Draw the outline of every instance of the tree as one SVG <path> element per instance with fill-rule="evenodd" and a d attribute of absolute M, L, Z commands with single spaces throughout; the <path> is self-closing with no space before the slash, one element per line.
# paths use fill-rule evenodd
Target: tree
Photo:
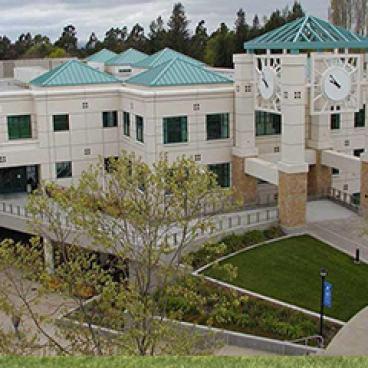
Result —
<path fill-rule="evenodd" d="M 68 56 L 67 52 L 63 49 L 58 47 L 54 47 L 49 53 L 47 56 L 47 57 L 52 58 L 63 58 L 68 57 Z"/>
<path fill-rule="evenodd" d="M 184 7 L 181 2 L 174 4 L 172 14 L 168 23 L 168 46 L 175 50 L 179 52 L 186 53 L 188 49 L 189 37 L 189 28 L 188 30 L 189 20 L 188 22 L 185 12 Z"/>
<path fill-rule="evenodd" d="M 146 38 L 144 32 L 144 28 L 137 23 L 133 27 L 126 41 L 126 46 L 127 48 L 131 47 L 139 50 L 144 51 L 147 39 Z"/>
<path fill-rule="evenodd" d="M 258 15 L 256 14 L 253 19 L 252 24 L 252 26 L 249 32 L 249 40 L 253 39 L 259 36 L 260 34 L 261 29 L 260 25 L 260 21 Z"/>
<path fill-rule="evenodd" d="M 78 46 L 77 44 L 78 40 L 76 36 L 76 29 L 73 25 L 69 25 L 65 27 L 64 27 L 63 31 L 59 39 L 55 42 L 55 46 L 64 49 L 68 54 L 75 55 L 77 51 Z"/>
<path fill-rule="evenodd" d="M 233 63 L 232 59 L 234 51 L 234 32 L 230 31 L 229 30 L 225 23 L 221 23 L 220 27 L 212 34 L 209 40 L 207 45 L 205 57 L 206 62 L 211 65 L 217 67 L 232 67 Z"/>
<path fill-rule="evenodd" d="M 347 29 L 351 29 L 353 22 L 353 14 L 354 4 L 356 0 L 331 0 L 330 4 L 329 13 L 329 17 L 331 22 L 336 25 L 343 27 Z"/>
<path fill-rule="evenodd" d="M 93 31 L 89 37 L 88 42 L 87 42 L 85 47 L 88 53 L 89 54 L 90 54 L 102 48 L 101 45 L 101 43 L 98 38 L 94 32 Z"/>
<path fill-rule="evenodd" d="M 83 173 L 78 184 L 69 188 L 61 188 L 54 184 L 44 184 L 30 199 L 28 210 L 32 217 L 33 231 L 44 239 L 53 239 L 58 263 L 51 273 L 47 274 L 43 268 L 42 249 L 38 238 L 26 247 L 3 242 L 0 247 L 0 270 L 10 273 L 9 268 L 13 263 L 29 277 L 40 281 L 44 289 L 62 292 L 79 308 L 75 318 L 85 324 L 85 328 L 77 327 L 62 331 L 63 335 L 46 336 L 49 330 L 39 323 L 37 328 L 56 352 L 62 354 L 82 353 L 92 355 L 113 354 L 132 354 L 141 355 L 202 353 L 204 340 L 190 332 L 181 331 L 165 321 L 168 311 L 170 289 L 188 274 L 180 264 L 182 256 L 189 250 L 200 234 L 210 232 L 213 227 L 212 215 L 203 214 L 203 206 L 210 203 L 216 206 L 227 202 L 230 192 L 218 187 L 215 175 L 192 160 L 183 157 L 170 164 L 166 159 L 161 159 L 150 167 L 132 155 L 123 153 L 120 158 L 110 160 L 107 173 L 102 162 Z M 91 323 L 96 323 L 96 314 L 100 323 L 125 332 L 113 339 L 95 333 Z M 97 257 L 90 253 L 96 246 L 102 251 L 111 253 L 113 261 L 100 265 Z M 81 295 L 90 295 L 92 291 L 99 294 L 98 303 L 92 306 L 94 313 L 84 306 Z M 8 313 L 15 308 L 13 303 L 6 298 L 6 293 L 0 292 L 0 309 Z M 25 308 L 29 316 L 33 310 L 28 298 L 23 297 L 20 312 Z M 182 284 L 181 289 L 187 298 L 196 298 L 196 292 L 187 288 Z M 88 251 L 75 246 L 88 238 Z M 32 346 L 27 335 L 22 337 L 23 346 Z M 112 269 L 120 276 L 114 279 Z M 66 226 L 66 219 L 74 227 Z M 32 320 L 39 321 L 34 315 Z"/>
<path fill-rule="evenodd" d="M 249 27 L 247 23 L 246 22 L 246 17 L 245 13 L 243 9 L 239 9 L 237 13 L 237 18 L 235 24 L 235 51 L 236 53 L 240 53 L 244 52 L 244 42 L 248 39 L 249 33 Z"/>
<path fill-rule="evenodd" d="M 207 29 L 205 26 L 205 21 L 201 20 L 196 27 L 194 36 L 191 39 L 190 51 L 189 54 L 194 58 L 198 60 L 204 61 L 205 53 L 205 49 L 206 49 L 209 36 L 208 37 Z"/>
<path fill-rule="evenodd" d="M 36 34 L 33 40 L 33 46 L 27 49 L 28 50 L 24 53 L 24 57 L 29 58 L 43 58 L 47 56 L 52 51 L 53 47 L 51 43 L 49 38 L 40 34 Z"/>
<path fill-rule="evenodd" d="M 304 10 L 303 9 L 299 1 L 294 1 L 294 3 L 291 10 L 288 13 L 287 17 L 287 21 L 292 21 L 305 16 Z"/>
<path fill-rule="evenodd" d="M 103 46 L 108 49 L 119 53 L 123 51 L 124 47 L 124 42 L 126 41 L 127 33 L 127 27 L 120 28 L 116 27 L 118 28 L 111 28 L 106 32 L 105 37 L 103 41 Z"/>
<path fill-rule="evenodd" d="M 20 35 L 18 39 L 15 43 L 14 45 L 15 51 L 18 57 L 23 56 L 24 53 L 30 48 L 34 45 L 33 39 L 31 34 L 29 32 L 25 34 L 24 33 Z"/>
<path fill-rule="evenodd" d="M 161 16 L 159 16 L 156 20 L 152 21 L 149 27 L 149 32 L 148 37 L 147 48 L 146 48 L 149 53 L 154 53 L 166 47 L 166 37 L 167 33 L 165 29 L 163 20 Z"/>
<path fill-rule="evenodd" d="M 0 59 L 11 59 L 15 52 L 14 51 L 12 47 L 10 39 L 7 36 L 3 35 L 5 36 L 0 36 Z"/>

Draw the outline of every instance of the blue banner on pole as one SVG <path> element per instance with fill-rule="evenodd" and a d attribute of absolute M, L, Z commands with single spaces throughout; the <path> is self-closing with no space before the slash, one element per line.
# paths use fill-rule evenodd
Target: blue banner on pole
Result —
<path fill-rule="evenodd" d="M 328 308 L 332 308 L 332 301 L 333 285 L 330 283 L 326 281 L 324 283 L 324 306 Z"/>

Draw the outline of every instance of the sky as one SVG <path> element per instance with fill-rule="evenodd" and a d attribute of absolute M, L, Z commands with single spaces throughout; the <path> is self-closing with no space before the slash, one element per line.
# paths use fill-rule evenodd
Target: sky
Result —
<path fill-rule="evenodd" d="M 126 26 L 130 29 L 135 23 L 139 23 L 145 27 L 146 32 L 151 21 L 161 15 L 166 23 L 171 13 L 173 5 L 176 1 L 172 0 L 0 0 L 0 35 L 6 35 L 14 41 L 21 33 L 26 32 L 45 34 L 54 40 L 60 35 L 64 26 L 71 23 L 76 27 L 78 39 L 82 42 L 86 41 L 93 30 L 101 40 L 109 28 Z M 216 29 L 220 22 L 224 22 L 233 27 L 237 10 L 242 7 L 247 15 L 247 21 L 251 24 L 254 14 L 258 14 L 261 20 L 264 15 L 268 15 L 275 9 L 280 9 L 292 4 L 294 0 L 182 0 L 190 23 L 190 28 L 194 29 L 197 23 L 203 18 L 206 22 L 207 29 L 211 32 Z M 323 18 L 327 18 L 329 0 L 301 0 L 302 5 L 307 13 Z"/>

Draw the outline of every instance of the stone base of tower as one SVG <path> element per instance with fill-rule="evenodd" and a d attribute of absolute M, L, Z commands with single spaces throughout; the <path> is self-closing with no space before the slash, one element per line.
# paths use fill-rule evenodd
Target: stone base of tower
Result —
<path fill-rule="evenodd" d="M 307 186 L 307 173 L 286 173 L 279 170 L 279 194 L 278 198 L 279 204 L 279 213 L 280 225 L 288 231 L 296 230 L 304 227 L 306 223 Z"/>
<path fill-rule="evenodd" d="M 309 167 L 308 178 L 308 195 L 312 196 L 319 197 L 323 196 L 327 194 L 332 185 L 332 177 L 331 168 L 328 167 L 321 164 L 322 151 L 316 151 L 316 164 Z"/>
<path fill-rule="evenodd" d="M 257 179 L 249 175 L 245 174 L 245 162 L 246 158 L 242 158 L 237 156 L 232 156 L 232 184 L 235 196 L 244 202 L 244 204 L 255 204 L 257 201 Z"/>
<path fill-rule="evenodd" d="M 368 161 L 362 160 L 361 162 L 361 166 L 360 197 L 360 212 L 362 216 L 367 217 L 368 217 Z"/>

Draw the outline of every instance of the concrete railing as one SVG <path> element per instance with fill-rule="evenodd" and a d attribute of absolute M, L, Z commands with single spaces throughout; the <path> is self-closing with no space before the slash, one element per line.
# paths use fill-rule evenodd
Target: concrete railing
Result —
<path fill-rule="evenodd" d="M 196 243 L 202 243 L 209 239 L 224 236 L 233 233 L 241 233 L 248 229 L 275 224 L 278 222 L 279 213 L 277 208 L 266 208 L 247 210 L 241 212 L 218 214 L 213 217 L 214 228 L 210 231 L 204 231 L 197 234 Z M 0 202 L 0 215 L 8 217 L 13 217 L 24 222 L 24 229 L 19 229 L 19 224 L 15 230 L 19 231 L 30 232 L 26 224 L 31 218 L 31 214 L 27 211 L 26 207 L 8 202 Z M 176 231 L 175 228 L 167 235 L 167 240 L 170 245 L 174 246 L 178 245 L 182 234 L 180 230 Z M 77 230 L 69 220 L 67 216 L 55 209 L 55 213 L 59 216 L 59 222 L 64 228 L 72 230 Z M 48 221 L 40 216 L 39 219 L 47 225 Z M 0 226 L 5 226 L 2 223 L 0 216 Z M 6 227 L 9 227 L 9 220 Z"/>

